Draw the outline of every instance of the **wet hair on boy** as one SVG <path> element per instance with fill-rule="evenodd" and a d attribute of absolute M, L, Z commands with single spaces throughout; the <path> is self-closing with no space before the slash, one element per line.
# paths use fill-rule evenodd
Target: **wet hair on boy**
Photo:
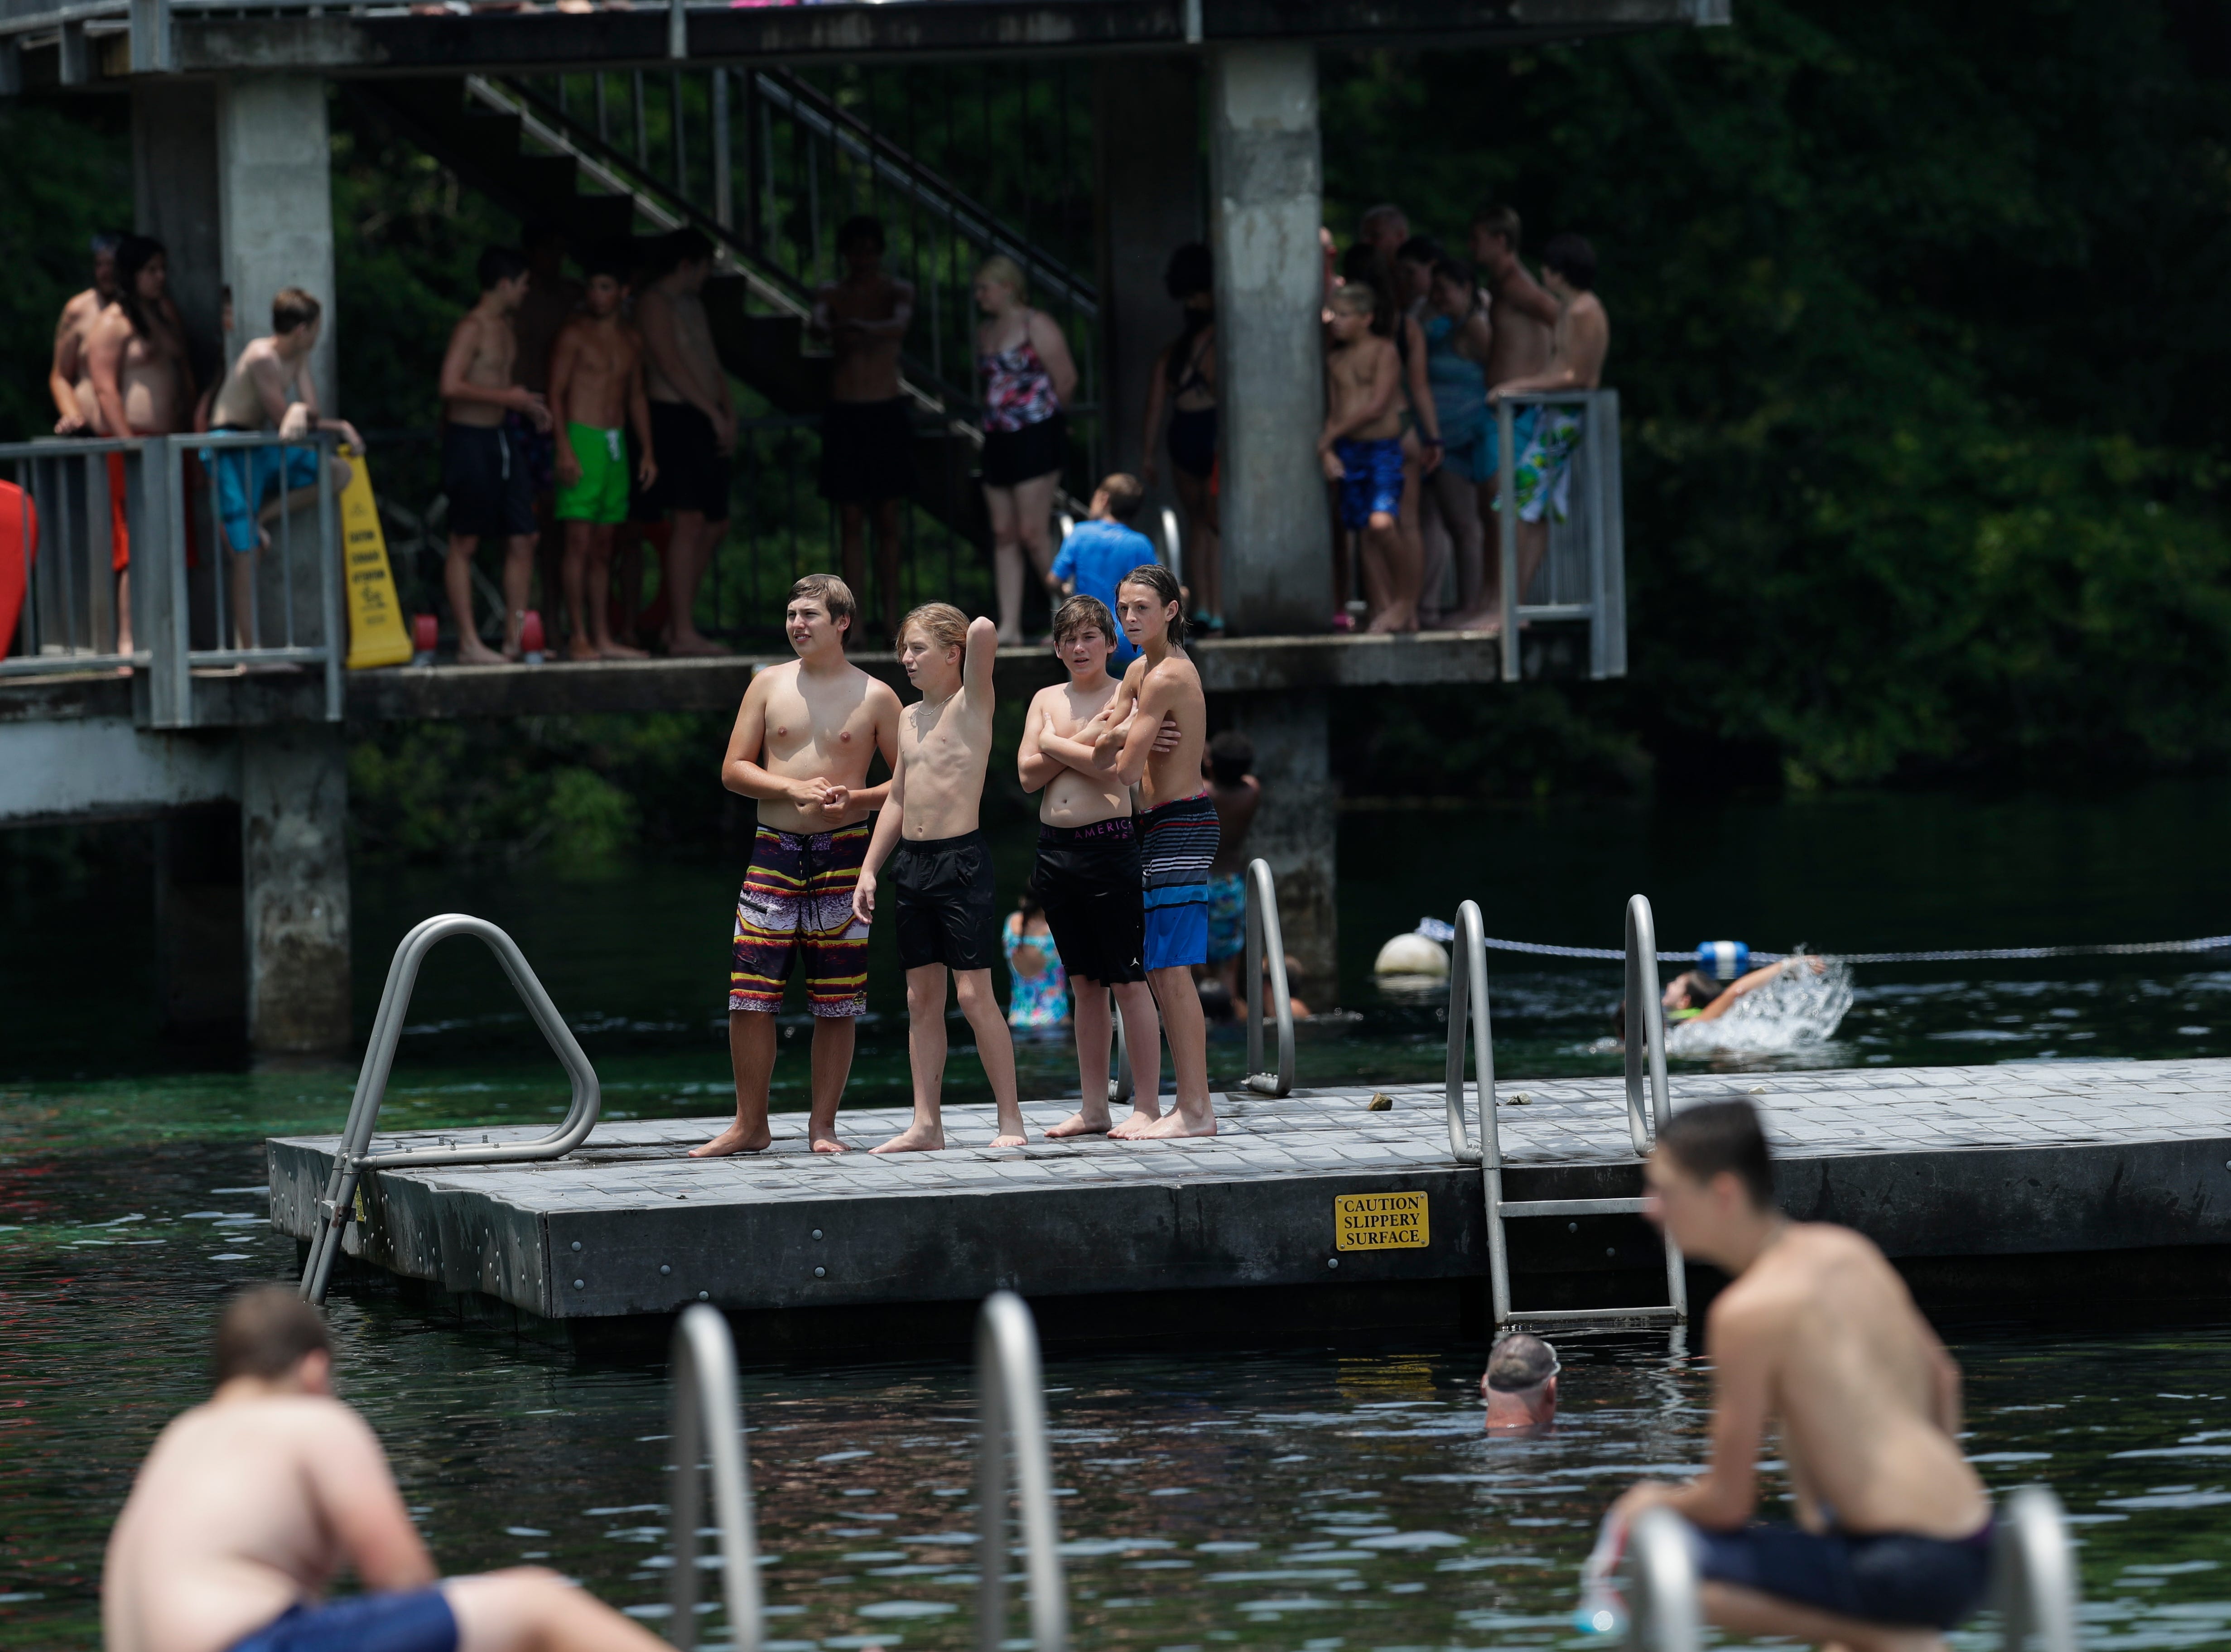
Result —
<path fill-rule="evenodd" d="M 1056 613 L 1051 624 L 1051 637 L 1057 647 L 1077 632 L 1095 628 L 1111 644 L 1121 641 L 1122 634 L 1108 606 L 1096 597 L 1080 593 L 1066 599 Z"/>
<path fill-rule="evenodd" d="M 492 246 L 483 250 L 477 261 L 476 274 L 482 292 L 486 293 L 504 281 L 514 280 L 528 273 L 528 265 L 524 255 L 516 248 L 504 246 Z"/>
<path fill-rule="evenodd" d="M 269 1380 L 287 1374 L 311 1352 L 331 1351 L 327 1331 L 320 1314 L 288 1286 L 268 1285 L 244 1289 L 233 1296 L 220 1316 L 214 1339 L 213 1373 L 217 1384 L 243 1376 Z"/>
<path fill-rule="evenodd" d="M 1545 268 L 1552 270 L 1576 290 L 1591 291 L 1596 279 L 1597 263 L 1595 253 L 1589 241 L 1576 234 L 1567 232 L 1553 236 L 1543 248 L 1541 260 Z"/>
<path fill-rule="evenodd" d="M 1706 1184 L 1723 1171 L 1736 1176 L 1755 1209 L 1770 1209 L 1775 1202 L 1771 1154 L 1756 1108 L 1745 1099 L 1701 1103 L 1678 1111 L 1659 1132 L 1658 1145 L 1691 1179 Z"/>
<path fill-rule="evenodd" d="M 1180 612 L 1167 623 L 1167 637 L 1171 644 L 1183 647 L 1189 631 L 1188 623 L 1184 613 L 1181 590 L 1173 574 L 1160 564 L 1147 564 L 1134 568 L 1119 580 L 1118 588 L 1125 584 L 1139 584 L 1152 590 L 1162 606 L 1176 604 Z"/>

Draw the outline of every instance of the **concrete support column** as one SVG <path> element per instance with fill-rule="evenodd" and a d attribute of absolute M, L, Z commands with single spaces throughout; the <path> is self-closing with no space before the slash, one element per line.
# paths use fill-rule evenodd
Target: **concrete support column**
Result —
<path fill-rule="evenodd" d="M 1331 610 L 1331 542 L 1323 481 L 1313 447 L 1322 418 L 1322 165 L 1314 47 L 1281 43 L 1224 48 L 1214 55 L 1210 75 L 1209 116 L 1223 450 L 1221 491 L 1226 616 L 1235 629 L 1254 634 L 1316 633 L 1329 629 Z"/>
<path fill-rule="evenodd" d="M 1097 195 L 1101 215 L 1098 281 L 1102 297 L 1103 387 L 1108 468 L 1138 474 L 1142 467 L 1141 429 L 1155 355 L 1180 331 L 1180 312 L 1164 290 L 1163 275 L 1170 253 L 1180 245 L 1207 236 L 1200 151 L 1200 72 L 1194 56 L 1096 59 L 1095 74 Z M 1161 507 L 1177 504 L 1166 457 L 1141 528 L 1155 538 Z"/>
<path fill-rule="evenodd" d="M 131 81 L 135 223 L 139 232 L 164 242 L 168 252 L 169 288 L 185 323 L 190 353 L 197 378 L 205 384 L 223 368 L 221 314 L 224 279 L 218 202 L 216 87 L 212 83 L 137 75 Z"/>
<path fill-rule="evenodd" d="M 241 816 L 249 1042 L 258 1052 L 327 1053 L 346 1049 L 351 1037 L 350 908 L 346 834 L 346 747 L 340 725 L 306 722 L 242 732 Z"/>
<path fill-rule="evenodd" d="M 1301 689 L 1273 694 L 1241 693 L 1231 696 L 1231 726 L 1248 737 L 1255 750 L 1254 769 L 1264 783 L 1264 801 L 1247 836 L 1249 853 L 1269 861 L 1275 880 L 1286 947 L 1299 963 L 1306 985 L 1298 988 L 1306 1000 L 1314 993 L 1328 1003 L 1337 984 L 1336 920 L 1336 794 L 1329 770 L 1329 722 L 1325 690 Z"/>
<path fill-rule="evenodd" d="M 235 75 L 219 83 L 216 100 L 218 197 L 223 278 L 233 299 L 234 330 L 226 341 L 226 360 L 230 362 L 248 339 L 268 332 L 271 300 L 282 287 L 299 286 L 320 300 L 325 320 L 311 366 L 324 412 L 333 416 L 339 407 L 335 361 L 336 312 L 327 87 L 321 77 L 303 75 Z"/>
<path fill-rule="evenodd" d="M 227 801 L 178 810 L 158 819 L 155 833 L 155 920 L 160 1024 L 171 1035 L 236 1041 L 242 1036 L 246 1016 L 240 811 L 236 803 Z"/>

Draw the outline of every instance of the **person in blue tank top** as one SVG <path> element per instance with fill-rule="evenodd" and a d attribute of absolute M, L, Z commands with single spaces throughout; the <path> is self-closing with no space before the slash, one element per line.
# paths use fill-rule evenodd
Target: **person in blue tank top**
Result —
<path fill-rule="evenodd" d="M 1114 610 L 1117 584 L 1132 568 L 1161 560 L 1150 539 L 1126 525 L 1144 503 L 1144 489 L 1138 479 L 1124 472 L 1105 477 L 1090 501 L 1089 519 L 1077 526 L 1062 545 L 1045 582 L 1057 610 L 1065 596 L 1091 596 Z M 1116 675 L 1139 655 L 1137 647 L 1121 637 L 1109 665 Z"/>

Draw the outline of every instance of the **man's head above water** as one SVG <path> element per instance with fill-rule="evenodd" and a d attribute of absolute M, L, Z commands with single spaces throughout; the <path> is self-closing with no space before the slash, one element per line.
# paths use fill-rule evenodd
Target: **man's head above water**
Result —
<path fill-rule="evenodd" d="M 1486 1428 L 1492 1432 L 1542 1427 L 1554 1421 L 1559 1363 L 1552 1345 L 1529 1333 L 1518 1332 L 1505 1335 L 1493 1345 L 1481 1387 L 1487 1404 Z"/>

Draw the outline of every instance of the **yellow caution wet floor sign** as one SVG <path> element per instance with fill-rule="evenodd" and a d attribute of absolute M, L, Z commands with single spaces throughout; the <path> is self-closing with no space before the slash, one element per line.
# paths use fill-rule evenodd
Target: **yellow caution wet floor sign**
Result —
<path fill-rule="evenodd" d="M 350 642 L 346 665 L 353 669 L 408 664 L 414 653 L 395 587 L 366 461 L 362 455 L 344 445 L 340 450 L 349 464 L 351 478 L 340 498 Z"/>

